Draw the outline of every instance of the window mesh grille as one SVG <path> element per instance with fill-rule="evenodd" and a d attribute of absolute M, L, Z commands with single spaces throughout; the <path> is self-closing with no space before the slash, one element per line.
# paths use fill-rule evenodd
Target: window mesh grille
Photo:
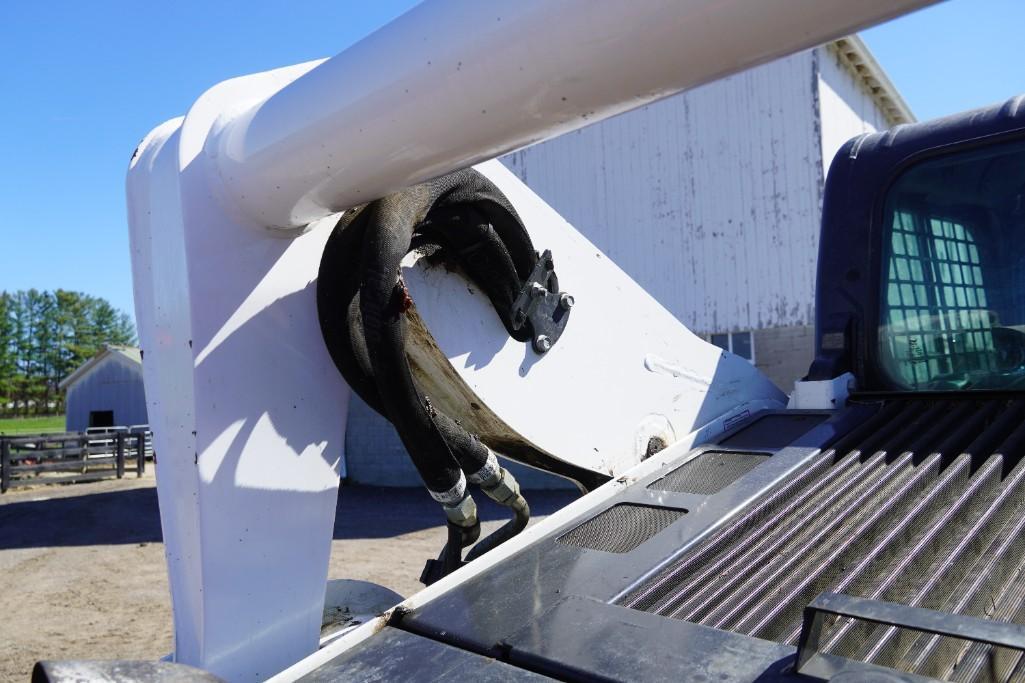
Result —
<path fill-rule="evenodd" d="M 912 387 L 920 387 L 943 375 L 993 369 L 994 349 L 987 296 L 984 286 L 979 250 L 969 228 L 959 223 L 938 218 L 925 219 L 908 212 L 896 211 L 892 228 L 885 297 L 887 317 L 882 340 L 889 354 L 895 361 L 900 378 Z"/>

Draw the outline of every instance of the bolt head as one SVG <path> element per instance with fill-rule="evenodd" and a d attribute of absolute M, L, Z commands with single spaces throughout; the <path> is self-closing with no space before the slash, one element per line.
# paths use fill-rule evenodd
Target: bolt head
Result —
<path fill-rule="evenodd" d="M 551 339 L 546 335 L 539 335 L 535 340 L 535 349 L 540 353 L 545 353 L 551 349 L 552 345 Z"/>
<path fill-rule="evenodd" d="M 533 283 L 531 287 L 531 296 L 535 298 L 539 298 L 544 296 L 547 292 L 547 289 L 542 285 L 538 283 Z"/>
<path fill-rule="evenodd" d="M 560 298 L 559 304 L 564 310 L 568 310 L 572 308 L 575 303 L 575 300 L 573 296 L 567 293 L 561 293 Z"/>

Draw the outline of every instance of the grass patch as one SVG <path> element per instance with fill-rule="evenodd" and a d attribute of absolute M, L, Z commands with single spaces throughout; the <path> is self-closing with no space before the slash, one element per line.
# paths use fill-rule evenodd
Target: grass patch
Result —
<path fill-rule="evenodd" d="M 0 434 L 10 435 L 61 432 L 65 431 L 65 416 L 61 415 L 51 416 L 21 417 L 15 418 L 0 418 Z"/>

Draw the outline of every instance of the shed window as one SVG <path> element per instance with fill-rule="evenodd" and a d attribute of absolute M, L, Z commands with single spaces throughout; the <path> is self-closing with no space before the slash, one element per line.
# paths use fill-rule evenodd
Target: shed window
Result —
<path fill-rule="evenodd" d="M 724 350 L 735 354 L 753 363 L 755 360 L 753 335 L 751 331 L 745 331 L 743 332 L 717 333 L 710 335 L 709 340 L 712 344 Z"/>

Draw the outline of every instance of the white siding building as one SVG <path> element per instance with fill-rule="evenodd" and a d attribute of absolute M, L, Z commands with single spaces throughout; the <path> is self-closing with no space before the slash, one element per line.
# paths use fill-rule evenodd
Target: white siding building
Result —
<path fill-rule="evenodd" d="M 859 38 L 852 37 L 782 59 L 508 155 L 505 164 L 693 331 L 754 360 L 785 392 L 806 372 L 811 359 L 815 276 L 825 171 L 839 147 L 852 137 L 914 120 L 905 104 Z"/>
<path fill-rule="evenodd" d="M 741 73 L 506 156 L 502 161 L 689 328 L 751 360 L 786 392 L 807 371 L 812 357 L 816 266 L 825 171 L 838 148 L 851 137 L 914 120 L 906 105 L 858 37 L 851 37 Z M 366 483 L 419 483 L 393 428 L 354 396 L 348 424 L 346 455 L 350 479 Z"/>
<path fill-rule="evenodd" d="M 66 431 L 84 431 L 89 428 L 142 425 L 147 423 L 147 411 L 141 364 L 142 358 L 140 349 L 126 346 L 108 345 L 67 377 L 60 384 L 60 389 L 66 391 Z"/>

